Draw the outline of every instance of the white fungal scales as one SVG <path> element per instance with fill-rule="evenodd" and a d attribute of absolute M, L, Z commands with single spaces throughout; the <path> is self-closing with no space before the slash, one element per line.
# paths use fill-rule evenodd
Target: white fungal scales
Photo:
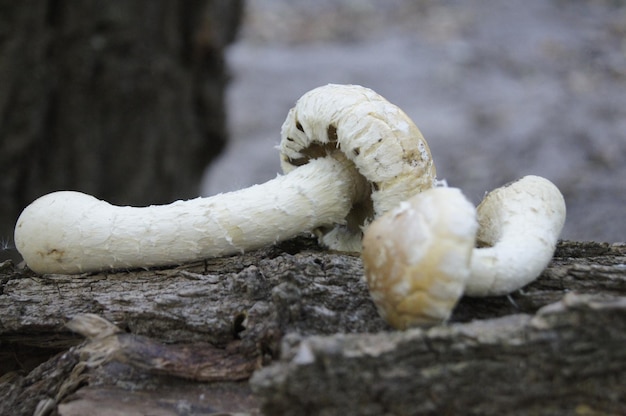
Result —
<path fill-rule="evenodd" d="M 27 207 L 18 219 L 15 231 L 16 246 L 30 268 L 38 273 L 76 273 L 111 269 L 171 265 L 217 256 L 233 254 L 290 238 L 302 232 L 316 230 L 322 242 L 337 250 L 360 251 L 361 230 L 371 219 L 435 183 L 435 171 L 428 147 L 417 127 L 401 110 L 370 90 L 361 86 L 327 85 L 305 94 L 290 112 L 282 128 L 281 161 L 286 174 L 264 184 L 235 192 L 159 206 L 141 207 L 119 207 L 78 192 L 58 192 L 44 196 Z"/>
<path fill-rule="evenodd" d="M 201 259 L 238 253 L 292 237 L 302 231 L 341 220 L 350 209 L 352 200 L 359 191 L 353 178 L 356 174 L 351 164 L 330 158 L 318 161 L 318 166 L 305 166 L 289 175 L 281 176 L 265 184 L 209 198 L 198 198 L 159 206 L 139 207 L 119 207 L 78 192 L 65 191 L 52 193 L 39 198 L 26 208 L 18 219 L 15 231 L 16 246 L 32 270 L 41 273 L 76 273 L 100 270 L 178 264 Z M 319 193 L 333 195 L 333 198 L 319 198 Z"/>

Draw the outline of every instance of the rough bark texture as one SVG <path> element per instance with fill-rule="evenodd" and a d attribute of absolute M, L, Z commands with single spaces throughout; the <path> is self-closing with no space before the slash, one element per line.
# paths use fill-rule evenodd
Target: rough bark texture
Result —
<path fill-rule="evenodd" d="M 619 414 L 626 411 L 626 268 L 625 245 L 561 242 L 552 263 L 537 281 L 508 297 L 461 300 L 450 325 L 394 333 L 378 316 L 361 278 L 362 266 L 359 257 L 321 251 L 310 239 L 299 239 L 242 255 L 171 268 L 73 276 L 57 275 L 38 276 L 7 263 L 0 268 L 0 361 L 4 375 L 0 378 L 0 414 L 46 414 L 77 415 L 89 408 L 95 416 L 113 408 L 118 414 L 214 414 L 221 412 L 280 414 Z M 85 314 L 96 314 L 83 334 L 87 340 L 66 328 L 69 319 Z"/>
<path fill-rule="evenodd" d="M 157 1 L 134 0 L 130 1 L 22 1 L 0 0 L 0 165 L 2 169 L 0 180 L 0 238 L 10 237 L 19 212 L 35 198 L 54 190 L 71 189 L 89 193 L 114 203 L 138 205 L 168 202 L 197 195 L 201 175 L 208 162 L 221 151 L 226 139 L 223 92 L 227 79 L 222 50 L 234 38 L 242 2 L 229 0 Z"/>
<path fill-rule="evenodd" d="M 561 302 L 547 306 L 534 315 L 519 314 L 493 319 L 424 330 L 366 335 L 340 335 L 308 338 L 295 341 L 284 347 L 281 362 L 256 373 L 251 382 L 254 390 L 264 401 L 263 409 L 266 414 L 407 415 L 424 414 L 443 415 L 525 414 L 540 415 L 577 414 L 623 414 L 626 410 L 626 319 L 626 298 L 572 294 L 565 295 Z"/>

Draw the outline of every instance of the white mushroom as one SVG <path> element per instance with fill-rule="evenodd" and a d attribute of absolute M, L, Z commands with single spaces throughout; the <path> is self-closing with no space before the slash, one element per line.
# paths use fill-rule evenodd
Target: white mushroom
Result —
<path fill-rule="evenodd" d="M 282 127 L 281 162 L 285 175 L 263 184 L 239 191 L 160 206 L 141 207 L 118 207 L 81 193 L 64 191 L 43 196 L 27 207 L 17 221 L 15 232 L 16 246 L 30 268 L 38 273 L 76 273 L 109 269 L 158 266 L 183 263 L 209 257 L 233 254 L 292 237 L 304 231 L 315 230 L 323 243 L 336 250 L 359 251 L 363 225 L 416 193 L 434 186 L 435 170 L 428 147 L 417 127 L 402 111 L 371 90 L 358 86 L 328 85 L 308 92 L 295 104 Z"/>
<path fill-rule="evenodd" d="M 483 296 L 508 294 L 535 279 L 549 263 L 565 219 L 565 203 L 557 187 L 545 179 L 530 175 L 488 194 L 476 210 L 457 188 L 436 187 L 435 170 L 428 146 L 416 126 L 401 110 L 372 91 L 359 86 L 326 85 L 306 93 L 290 111 L 282 127 L 280 150 L 284 175 L 259 186 L 216 196 L 141 208 L 115 206 L 79 192 L 63 191 L 43 196 L 27 207 L 19 217 L 15 231 L 16 246 L 30 268 L 38 273 L 68 273 L 177 264 L 209 257 L 229 255 L 289 238 L 304 231 L 316 231 L 322 243 L 335 250 L 360 251 L 362 228 L 367 228 L 363 241 L 363 262 L 372 297 L 382 315 L 397 329 L 446 321 L 462 295 Z"/>
<path fill-rule="evenodd" d="M 364 233 L 362 254 L 366 279 L 370 289 L 370 293 L 382 317 L 395 328 L 404 329 L 411 326 L 437 323 L 447 320 L 458 300 L 462 296 L 466 281 L 470 275 L 469 265 L 478 227 L 475 208 L 458 189 L 441 187 L 424 191 L 374 221 Z"/>
<path fill-rule="evenodd" d="M 372 297 L 380 312 L 392 326 L 402 329 L 412 326 L 438 323 L 447 320 L 461 295 L 484 296 L 508 294 L 522 287 L 538 277 L 550 261 L 565 220 L 566 210 L 563 198 L 557 187 L 546 179 L 535 176 L 527 176 L 515 182 L 497 189 L 488 194 L 475 212 L 468 200 L 455 188 L 434 188 L 417 195 L 374 221 L 366 231 L 363 240 L 363 259 L 366 277 Z"/>
<path fill-rule="evenodd" d="M 464 293 L 469 296 L 492 296 L 508 294 L 535 280 L 547 266 L 553 256 L 566 216 L 566 206 L 562 194 L 554 184 L 545 178 L 529 175 L 488 193 L 476 210 L 480 226 L 477 236 L 478 248 L 474 250 L 471 263 L 471 274 Z"/>

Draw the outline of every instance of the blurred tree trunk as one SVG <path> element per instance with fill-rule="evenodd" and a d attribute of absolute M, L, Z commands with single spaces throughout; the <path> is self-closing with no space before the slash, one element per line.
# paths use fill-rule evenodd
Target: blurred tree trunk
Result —
<path fill-rule="evenodd" d="M 9 237 L 20 211 L 37 197 L 54 190 L 71 189 L 89 193 L 113 203 L 139 205 L 162 203 L 195 196 L 200 177 L 206 164 L 221 151 L 226 139 L 223 94 L 228 79 L 223 57 L 223 48 L 235 38 L 243 1 L 219 0 L 154 0 L 112 1 L 81 0 L 69 2 L 61 0 L 25 1 L 0 0 L 0 173 L 0 236 L 5 240 Z"/>

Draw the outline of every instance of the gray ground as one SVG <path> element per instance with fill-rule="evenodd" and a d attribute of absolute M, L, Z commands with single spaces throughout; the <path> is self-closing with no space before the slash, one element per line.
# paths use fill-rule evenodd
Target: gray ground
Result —
<path fill-rule="evenodd" d="M 305 91 L 329 83 L 353 83 L 370 87 L 403 109 L 417 123 L 429 143 L 440 178 L 462 189 L 477 204 L 486 191 L 529 173 L 547 177 L 559 186 L 568 203 L 568 217 L 562 237 L 568 240 L 626 241 L 626 7 L 622 1 L 544 0 L 507 1 L 493 0 L 448 1 L 384 0 L 322 1 L 250 0 L 241 39 L 227 52 L 233 78 L 228 104 L 232 142 L 223 157 L 208 169 L 202 189 L 203 196 L 236 189 L 273 178 L 279 170 L 277 151 L 280 127 L 290 107 Z"/>

